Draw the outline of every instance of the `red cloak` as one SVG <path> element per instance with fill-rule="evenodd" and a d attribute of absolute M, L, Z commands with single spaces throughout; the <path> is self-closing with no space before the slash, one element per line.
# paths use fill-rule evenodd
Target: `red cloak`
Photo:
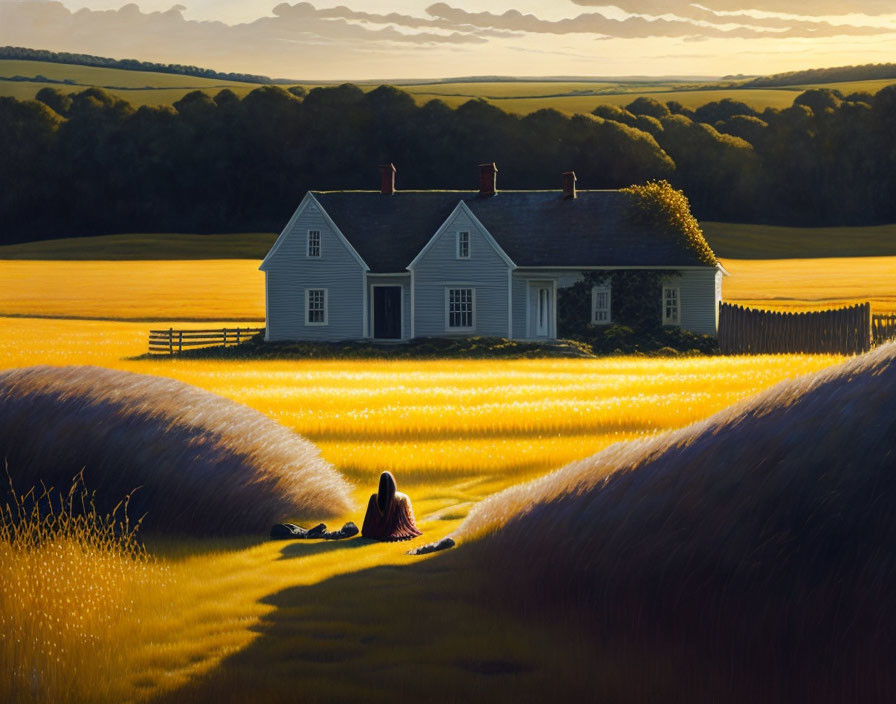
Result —
<path fill-rule="evenodd" d="M 413 511 L 409 497 L 397 491 L 395 479 L 389 471 L 381 474 L 378 492 L 370 497 L 361 532 L 362 537 L 386 541 L 408 540 L 423 534 L 417 528 Z"/>

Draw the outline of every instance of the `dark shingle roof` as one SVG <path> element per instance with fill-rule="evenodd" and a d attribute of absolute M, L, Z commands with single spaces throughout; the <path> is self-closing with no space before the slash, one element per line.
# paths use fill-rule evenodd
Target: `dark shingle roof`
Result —
<path fill-rule="evenodd" d="M 314 195 L 348 240 L 374 272 L 403 272 L 453 211 L 460 200 L 477 194 L 441 191 L 400 192 L 387 196 L 376 192 L 315 192 Z"/>
<path fill-rule="evenodd" d="M 374 272 L 403 272 L 462 199 L 517 266 L 702 266 L 698 253 L 673 235 L 635 224 L 626 215 L 628 194 L 617 191 L 579 191 L 577 199 L 564 199 L 561 191 L 502 191 L 492 197 L 480 198 L 476 192 L 442 191 L 400 191 L 389 197 L 376 192 L 329 192 L 313 193 L 333 220 Z"/>

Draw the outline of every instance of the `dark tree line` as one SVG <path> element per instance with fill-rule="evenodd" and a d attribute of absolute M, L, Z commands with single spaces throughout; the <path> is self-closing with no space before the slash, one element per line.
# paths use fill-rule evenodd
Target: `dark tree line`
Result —
<path fill-rule="evenodd" d="M 629 105 L 618 119 L 646 114 L 659 121 L 653 133 L 658 143 L 677 165 L 673 183 L 689 196 L 699 218 L 810 226 L 879 224 L 896 220 L 896 86 L 889 86 L 874 96 L 860 92 L 847 96 L 830 89 L 811 89 L 798 96 L 791 107 L 781 110 L 769 108 L 760 113 L 738 101 L 728 99 L 709 103 L 692 112 L 673 101 L 664 105 L 645 97 Z"/>
<path fill-rule="evenodd" d="M 808 84 L 831 83 L 885 79 L 896 78 L 896 64 L 888 63 L 814 69 L 782 73 L 754 78 L 740 86 L 745 88 L 768 87 Z"/>
<path fill-rule="evenodd" d="M 290 81 L 279 81 L 263 75 L 228 72 L 220 72 L 191 65 L 175 64 L 167 64 L 129 59 L 115 59 L 86 54 L 53 51 L 10 46 L 2 46 L 0 50 L 0 60 L 16 60 L 37 61 L 137 71 L 166 73 L 253 83 L 266 84 Z"/>
<path fill-rule="evenodd" d="M 575 169 L 581 188 L 616 188 L 663 177 L 685 191 L 698 218 L 790 224 L 864 224 L 896 221 L 896 86 L 871 97 L 817 90 L 804 93 L 790 109 L 758 113 L 734 101 L 707 104 L 696 111 L 642 97 L 624 108 L 600 107 L 591 115 L 566 116 L 546 109 L 521 118 L 478 100 L 452 110 L 438 100 L 418 107 L 407 93 L 385 86 L 367 93 L 350 84 L 295 94 L 273 86 L 260 87 L 242 99 L 227 89 L 211 97 L 197 90 L 170 106 L 135 108 L 96 87 L 68 96 L 51 87 L 41 89 L 35 102 L 0 98 L 0 219 L 4 243 L 60 236 L 142 231 L 201 232 L 280 230 L 306 189 L 378 189 L 380 162 L 396 163 L 398 189 L 478 189 L 477 163 L 497 161 L 500 188 L 561 188 L 561 172 Z"/>

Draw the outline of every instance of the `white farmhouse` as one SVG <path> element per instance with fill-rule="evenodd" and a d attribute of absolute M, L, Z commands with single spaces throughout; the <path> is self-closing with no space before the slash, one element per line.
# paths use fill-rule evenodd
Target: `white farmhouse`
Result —
<path fill-rule="evenodd" d="M 483 335 L 519 339 L 552 339 L 557 337 L 557 290 L 582 280 L 585 272 L 625 269 L 669 270 L 670 274 L 655 305 L 659 321 L 698 333 L 716 334 L 723 268 L 701 262 L 697 249 L 678 239 L 636 224 L 626 217 L 629 194 L 611 190 L 576 191 L 574 173 L 565 173 L 563 191 L 496 191 L 496 165 L 481 164 L 479 191 L 395 191 L 395 169 L 391 164 L 381 167 L 382 185 L 380 191 L 308 192 L 260 266 L 266 277 L 266 341 L 406 340 L 414 337 Z M 614 292 L 606 285 L 594 287 L 590 321 L 597 325 L 613 323 Z"/>

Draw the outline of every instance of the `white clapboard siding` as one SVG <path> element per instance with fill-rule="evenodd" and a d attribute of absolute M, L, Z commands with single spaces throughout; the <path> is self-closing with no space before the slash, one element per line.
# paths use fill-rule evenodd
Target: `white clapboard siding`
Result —
<path fill-rule="evenodd" d="M 715 335 L 717 331 L 718 299 L 716 282 L 721 279 L 722 272 L 715 268 L 707 268 L 679 270 L 681 275 L 668 278 L 663 284 L 679 288 L 680 300 L 680 327 L 697 333 Z M 552 269 L 534 270 L 521 269 L 513 272 L 513 337 L 523 339 L 528 335 L 527 300 L 529 281 L 556 281 L 557 289 L 567 288 L 583 278 L 583 271 L 571 271 L 567 269 Z M 659 298 L 656 302 L 657 319 L 662 316 L 662 304 Z M 594 268 L 588 271 L 599 271 Z"/>
<path fill-rule="evenodd" d="M 414 264 L 414 294 L 415 336 L 446 336 L 445 301 L 445 289 L 450 287 L 475 289 L 475 329 L 459 334 L 507 337 L 508 331 L 508 263 L 464 211 L 457 211 L 441 230 Z M 470 231 L 470 259 L 456 259 L 456 235 L 458 231 Z"/>
<path fill-rule="evenodd" d="M 329 224 L 317 205 L 306 200 L 264 265 L 267 291 L 267 339 L 271 341 L 287 340 L 306 341 L 328 341 L 363 338 L 365 334 L 363 314 L 364 272 L 356 257 Z M 327 288 L 328 310 L 327 325 L 305 325 L 305 290 L 310 288 Z M 318 230 L 321 234 L 320 257 L 307 257 L 307 239 L 309 230 Z"/>
<path fill-rule="evenodd" d="M 721 271 L 708 267 L 704 269 L 690 269 L 681 271 L 681 276 L 670 279 L 665 285 L 678 287 L 680 295 L 680 326 L 684 329 L 697 333 L 713 335 L 717 335 L 718 303 L 716 280 L 722 276 Z"/>

